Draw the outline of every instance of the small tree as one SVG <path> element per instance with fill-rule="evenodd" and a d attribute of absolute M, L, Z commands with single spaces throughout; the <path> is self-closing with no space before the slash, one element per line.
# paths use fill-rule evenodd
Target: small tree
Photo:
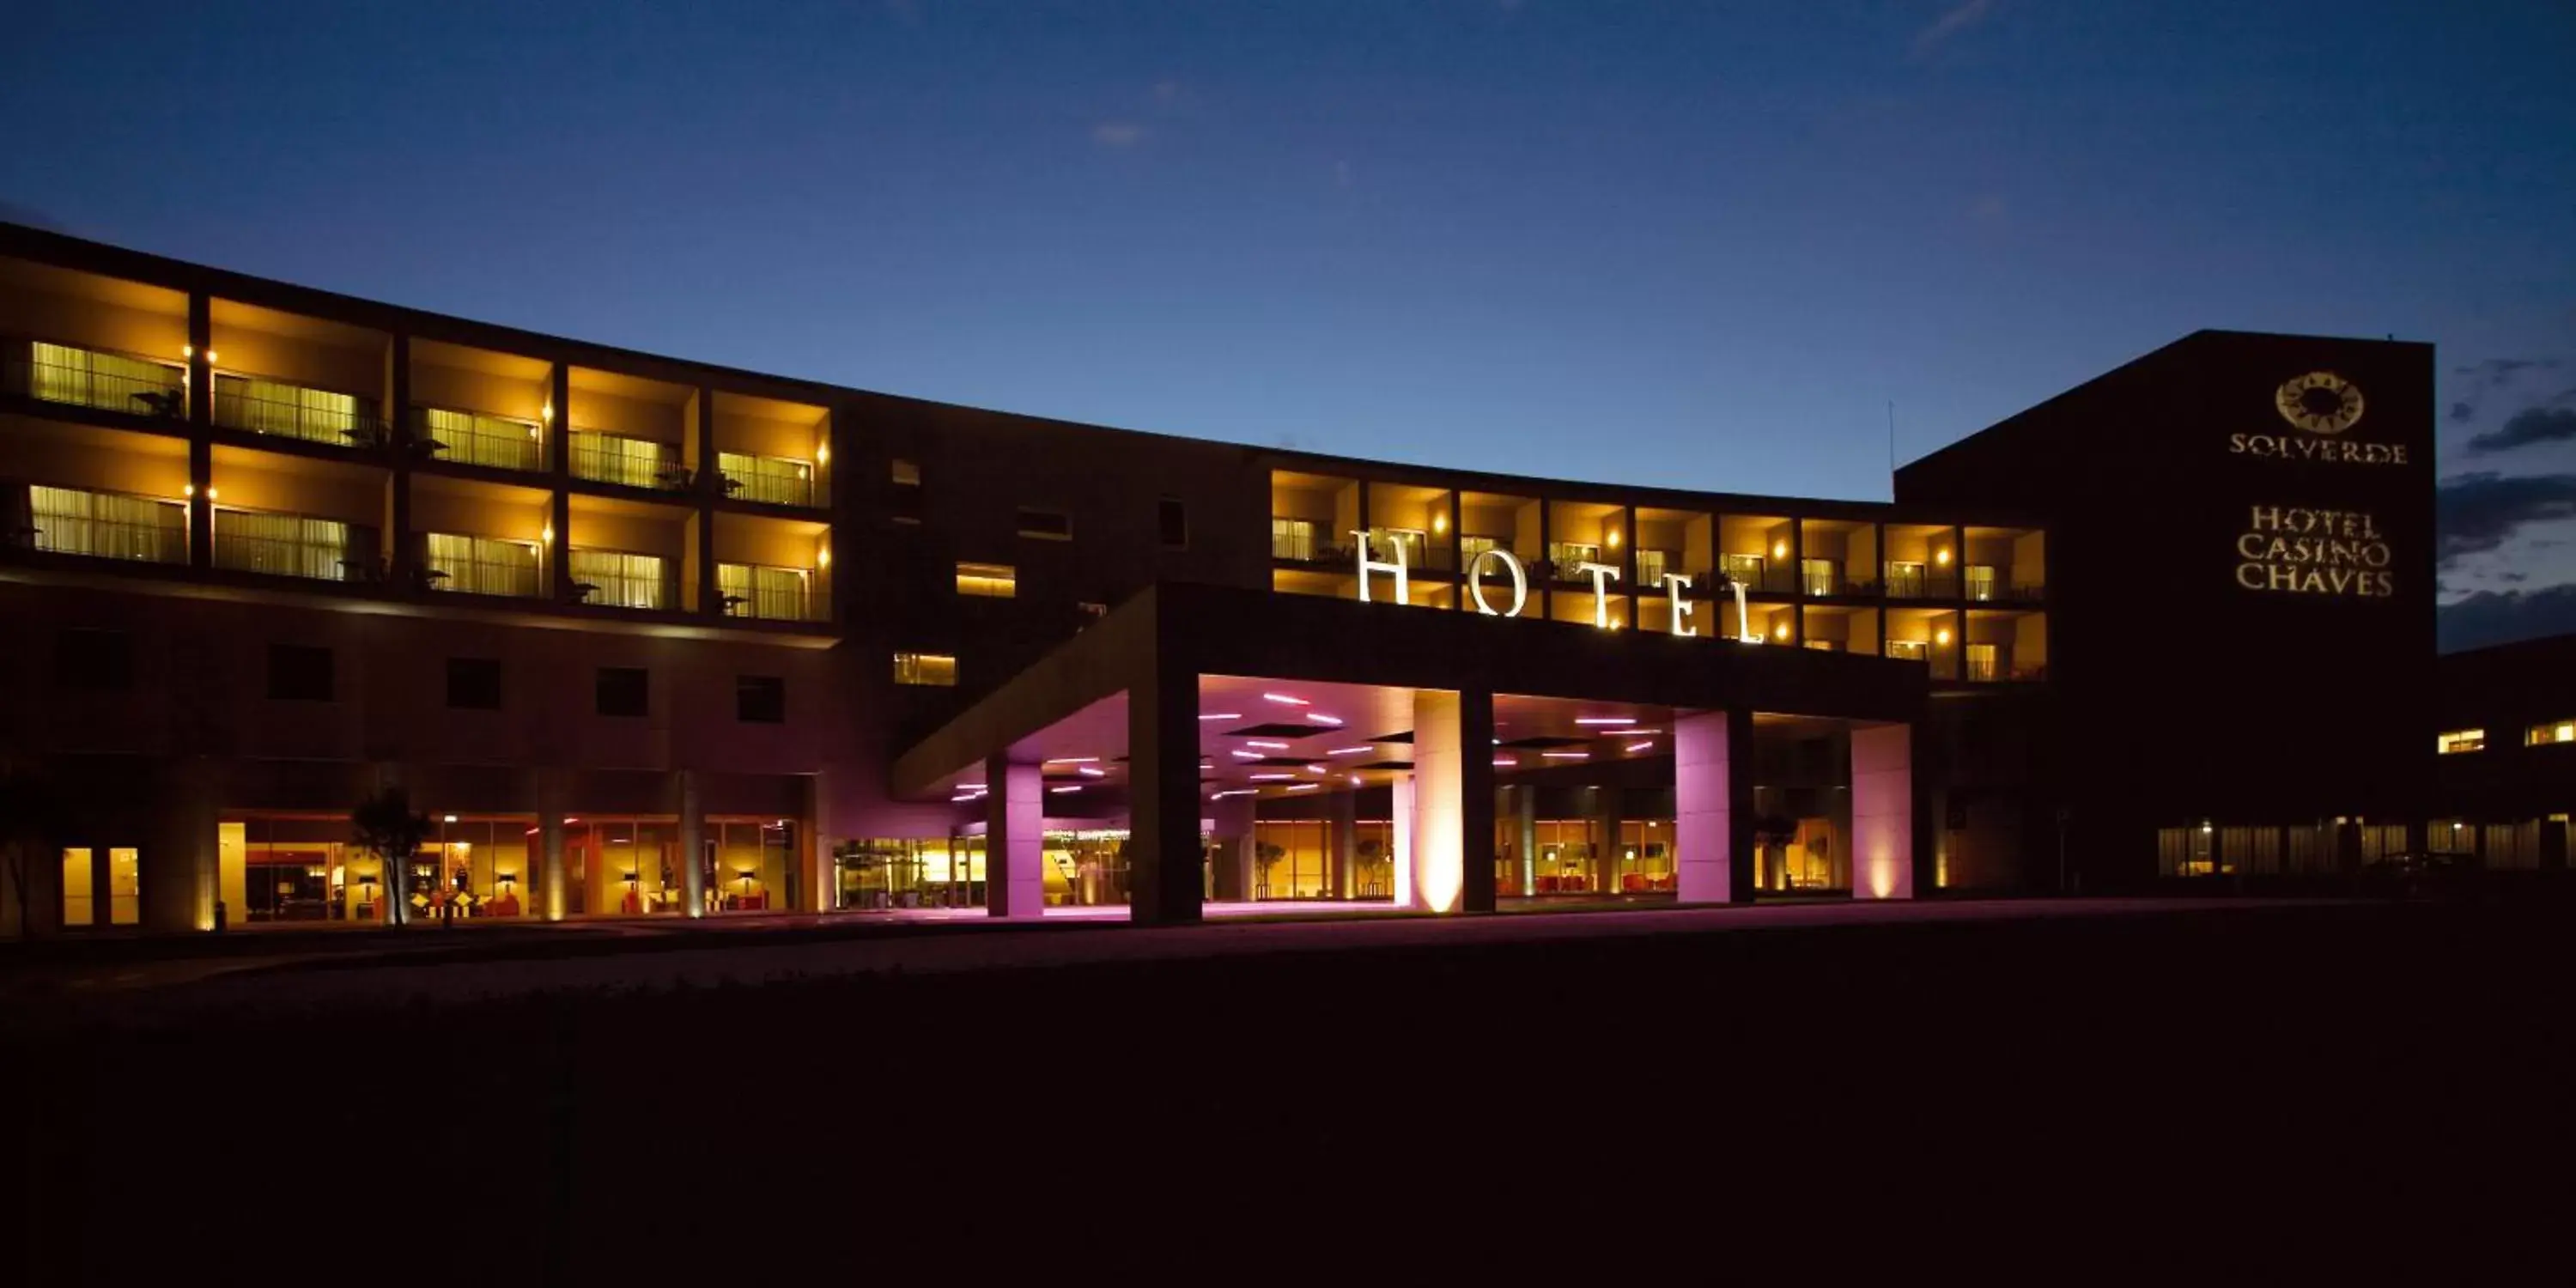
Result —
<path fill-rule="evenodd" d="M 1254 855 L 1258 873 L 1259 893 L 1265 896 L 1268 892 L 1271 868 L 1287 855 L 1284 848 L 1274 843 L 1260 842 L 1254 846 Z"/>
<path fill-rule="evenodd" d="M 387 927 L 400 927 L 408 918 L 410 864 L 433 829 L 427 816 L 413 812 L 406 789 L 394 784 L 357 804 L 351 815 L 354 843 L 376 856 L 387 869 L 388 912 Z"/>

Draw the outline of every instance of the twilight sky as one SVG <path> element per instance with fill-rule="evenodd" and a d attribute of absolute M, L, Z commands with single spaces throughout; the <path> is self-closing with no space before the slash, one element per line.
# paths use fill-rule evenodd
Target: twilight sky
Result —
<path fill-rule="evenodd" d="M 667 5 L 180 5 L 23 0 L 0 47 L 0 215 L 183 258 L 546 332 L 943 400 L 1226 440 L 1566 477 L 1865 498 L 1888 496 L 1888 402 L 1910 459 L 2193 329 L 2209 326 L 2414 338 L 2440 345 L 2446 643 L 2576 628 L 2576 8 L 2560 0 L 2461 4 L 2213 0 L 1868 0 L 1727 4 L 1541 0 Z"/>

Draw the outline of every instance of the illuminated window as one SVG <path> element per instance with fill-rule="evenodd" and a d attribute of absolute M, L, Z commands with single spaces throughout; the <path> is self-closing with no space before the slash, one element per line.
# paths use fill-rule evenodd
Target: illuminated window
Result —
<path fill-rule="evenodd" d="M 186 405 L 185 368 L 179 365 L 75 347 L 37 342 L 30 346 L 31 359 L 27 393 L 40 400 L 101 408 L 112 411 L 175 418 L 184 414 Z"/>
<path fill-rule="evenodd" d="M 631 487 L 674 489 L 686 486 L 685 471 L 673 446 L 662 442 L 614 435 L 587 429 L 574 429 L 571 434 L 571 472 L 575 477 Z"/>
<path fill-rule="evenodd" d="M 914 462 L 898 458 L 891 461 L 891 479 L 894 484 L 905 487 L 918 487 L 922 485 L 922 476 L 918 465 Z"/>
<path fill-rule="evenodd" d="M 1488 536 L 1461 535 L 1459 543 L 1459 551 L 1462 568 L 1486 552 L 1504 547 L 1500 539 Z"/>
<path fill-rule="evenodd" d="M 2531 746 L 2576 743 L 2576 720 L 2566 720 L 2533 725 L 2527 731 L 2525 744 Z"/>
<path fill-rule="evenodd" d="M 1425 568 L 1428 534 L 1420 530 L 1385 527 L 1370 529 L 1370 541 L 1374 558 L 1393 562 L 1397 550 L 1401 550 L 1403 563 L 1410 568 Z"/>
<path fill-rule="evenodd" d="M 540 595 L 539 558 L 537 544 L 444 533 L 426 533 L 426 566 L 433 588 L 449 591 L 527 597 Z"/>
<path fill-rule="evenodd" d="M 742 564 L 718 564 L 719 595 L 724 615 L 772 620 L 821 620 L 822 597 L 813 593 L 810 570 Z"/>
<path fill-rule="evenodd" d="M 2437 736 L 2437 754 L 2451 754 L 2481 751 L 2485 745 L 2483 728 L 2443 732 Z"/>
<path fill-rule="evenodd" d="M 952 687 L 956 684 L 957 666 L 954 656 L 922 653 L 898 652 L 893 655 L 893 671 L 895 683 L 902 685 L 941 687 Z"/>
<path fill-rule="evenodd" d="M 1022 507 L 1016 513 L 1016 530 L 1020 536 L 1053 540 L 1071 540 L 1071 525 L 1069 515 L 1059 511 Z"/>
<path fill-rule="evenodd" d="M 1303 561 L 1310 561 L 1316 558 L 1317 547 L 1315 525 L 1309 520 L 1273 516 L 1273 558 Z"/>
<path fill-rule="evenodd" d="M 1674 561 L 1670 551 L 1640 547 L 1634 551 L 1637 573 L 1637 585 L 1642 589 L 1659 589 Z"/>
<path fill-rule="evenodd" d="M 214 422 L 220 426 L 345 446 L 375 446 L 382 441 L 382 423 L 375 413 L 363 411 L 353 395 L 252 377 L 220 374 L 215 377 Z"/>
<path fill-rule="evenodd" d="M 725 452 L 719 452 L 718 465 L 726 494 L 740 499 L 777 504 L 808 506 L 818 502 L 812 463 L 804 460 Z"/>
<path fill-rule="evenodd" d="M 27 488 L 34 548 L 47 552 L 168 563 L 186 563 L 187 521 L 185 507 L 179 503 L 123 495 L 37 485 Z"/>
<path fill-rule="evenodd" d="M 352 549 L 350 525 L 337 521 L 289 514 L 271 514 L 219 508 L 214 515 L 214 563 L 216 567 L 273 575 L 296 576 L 324 580 L 350 580 L 353 574 L 368 579 L 379 574 L 379 565 L 370 553 Z"/>
<path fill-rule="evenodd" d="M 659 556 L 589 549 L 572 549 L 570 553 L 569 573 L 585 602 L 631 608 L 660 609 L 668 606 L 669 596 L 665 578 L 665 561 Z"/>
<path fill-rule="evenodd" d="M 956 592 L 963 596 L 1014 599 L 1016 591 L 1015 568 L 1008 565 L 960 562 L 955 565 Z"/>
<path fill-rule="evenodd" d="M 536 422 L 478 412 L 430 407 L 420 407 L 421 430 L 428 435 L 428 448 L 437 459 L 525 471 L 544 469 L 544 445 L 541 426 Z"/>

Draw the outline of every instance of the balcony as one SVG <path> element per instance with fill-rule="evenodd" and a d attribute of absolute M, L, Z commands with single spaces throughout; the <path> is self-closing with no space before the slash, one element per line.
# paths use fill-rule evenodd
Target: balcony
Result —
<path fill-rule="evenodd" d="M 1313 564 L 1348 565 L 1354 563 L 1354 547 L 1321 539 L 1316 525 L 1306 520 L 1274 516 L 1272 554 L 1274 560 Z"/>
<path fill-rule="evenodd" d="M 770 504 L 810 507 L 824 503 L 812 461 L 721 452 L 718 459 L 722 487 L 726 495 L 736 499 Z"/>
<path fill-rule="evenodd" d="M 37 485 L 26 488 L 28 521 L 24 530 L 7 533 L 11 544 L 44 553 L 175 565 L 187 563 L 187 511 L 182 501 Z"/>
<path fill-rule="evenodd" d="M 812 570 L 747 564 L 724 563 L 718 565 L 718 585 L 722 612 L 726 617 L 781 621 L 820 621 L 828 619 L 827 606 L 813 584 Z"/>
<path fill-rule="evenodd" d="M 421 568 L 426 587 L 446 592 L 533 598 L 543 595 L 543 567 L 537 543 L 446 533 L 427 533 Z"/>
<path fill-rule="evenodd" d="M 188 404 L 185 366 L 123 353 L 42 342 L 17 341 L 8 343 L 5 371 L 0 371 L 5 393 L 38 401 L 169 420 L 185 420 Z"/>
<path fill-rule="evenodd" d="M 678 603 L 676 579 L 679 562 L 656 555 L 607 550 L 575 548 L 569 552 L 571 577 L 580 603 L 649 610 L 669 610 Z"/>
<path fill-rule="evenodd" d="M 571 472 L 576 478 L 634 488 L 675 492 L 689 489 L 694 475 L 680 462 L 678 448 L 671 443 L 612 435 L 591 430 L 575 429 L 571 435 Z"/>
<path fill-rule="evenodd" d="M 1730 582 L 1744 585 L 1748 591 L 1781 594 L 1795 594 L 1798 589 L 1797 579 L 1784 560 L 1774 560 L 1762 555 L 1742 554 L 1721 554 L 1715 573 Z"/>
<path fill-rule="evenodd" d="M 1988 565 L 1970 565 L 1964 571 L 1963 587 L 1965 599 L 1976 602 L 2035 603 L 2044 599 L 2044 586 L 2036 581 L 2015 580 L 2013 568 Z"/>
<path fill-rule="evenodd" d="M 336 520 L 301 515 L 218 509 L 214 515 L 213 566 L 234 571 L 326 581 L 382 581 L 383 565 L 375 554 L 375 532 Z"/>
<path fill-rule="evenodd" d="M 425 406 L 414 408 L 414 447 L 437 460 L 524 472 L 542 472 L 545 468 L 545 452 L 542 426 L 536 422 L 466 410 Z"/>
<path fill-rule="evenodd" d="M 1886 596 L 1890 599 L 1956 599 L 1960 593 L 1956 573 L 1916 562 L 1889 562 L 1883 569 Z"/>
<path fill-rule="evenodd" d="M 371 448 L 383 445 L 387 438 L 385 420 L 353 395 L 252 376 L 218 373 L 214 382 L 213 422 L 222 427 L 345 447 Z"/>

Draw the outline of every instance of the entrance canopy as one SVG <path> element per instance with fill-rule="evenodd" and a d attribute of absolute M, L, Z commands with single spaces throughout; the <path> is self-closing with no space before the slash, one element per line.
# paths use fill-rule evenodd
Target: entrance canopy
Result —
<path fill-rule="evenodd" d="M 1490 832 L 1493 777 L 1589 760 L 1667 754 L 1685 721 L 1723 712 L 1749 724 L 1756 712 L 1898 726 L 1920 721 L 1929 681 L 1921 665 L 1875 657 L 1224 587 L 1166 583 L 1142 593 L 981 699 L 895 760 L 892 787 L 899 797 L 987 805 L 988 816 L 1020 811 L 1028 821 L 1127 815 L 1133 838 L 1131 901 L 1139 920 L 1194 919 L 1198 907 L 1198 822 L 1219 803 L 1421 780 L 1431 744 L 1456 811 L 1437 815 L 1465 839 Z M 1477 906 L 1473 855 L 1464 857 L 1467 906 Z"/>

